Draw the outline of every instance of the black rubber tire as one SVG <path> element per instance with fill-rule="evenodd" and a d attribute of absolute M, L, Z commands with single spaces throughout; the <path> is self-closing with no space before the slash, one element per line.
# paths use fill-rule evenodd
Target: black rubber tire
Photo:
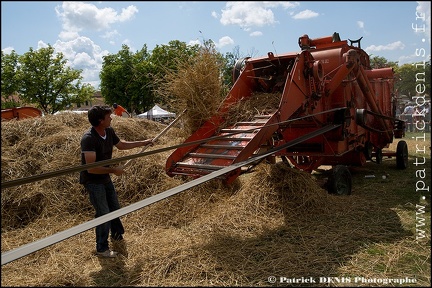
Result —
<path fill-rule="evenodd" d="M 408 166 L 408 148 L 407 143 L 403 140 L 402 140 L 398 142 L 396 152 L 396 164 L 398 169 L 406 169 Z"/>
<path fill-rule="evenodd" d="M 350 195 L 352 190 L 352 181 L 351 174 L 349 170 L 346 166 L 342 165 L 337 165 L 332 169 L 327 185 L 327 189 L 330 194 L 343 195 Z"/>
<path fill-rule="evenodd" d="M 356 109 L 355 118 L 356 124 L 360 126 L 364 126 L 365 125 L 366 113 L 365 109 Z"/>
<path fill-rule="evenodd" d="M 375 153 L 376 163 L 378 164 L 382 164 L 383 158 L 382 149 L 377 149 Z"/>
<path fill-rule="evenodd" d="M 234 84 L 237 80 L 240 74 L 244 68 L 246 60 L 252 57 L 245 57 L 237 60 L 233 69 L 232 74 L 232 80 Z"/>
<path fill-rule="evenodd" d="M 371 160 L 372 158 L 373 145 L 368 141 L 365 144 L 364 149 L 364 153 L 367 160 Z"/>

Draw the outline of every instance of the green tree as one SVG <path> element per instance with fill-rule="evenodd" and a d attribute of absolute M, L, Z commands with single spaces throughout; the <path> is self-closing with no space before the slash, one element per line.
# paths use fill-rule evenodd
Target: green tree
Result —
<path fill-rule="evenodd" d="M 75 70 L 67 66 L 67 60 L 65 60 L 62 53 L 58 53 L 54 56 L 54 48 L 50 46 L 34 51 L 31 47 L 25 54 L 18 56 L 12 53 L 11 56 L 3 58 L 2 54 L 2 93 L 5 86 L 5 93 L 9 93 L 14 90 L 18 93 L 21 100 L 25 103 L 32 103 L 46 114 L 51 114 L 64 109 L 75 103 L 81 103 L 89 100 L 94 93 L 94 88 L 89 84 L 81 85 L 81 70 Z M 5 75 L 3 75 L 3 60 L 5 63 Z M 10 81 L 10 86 L 4 85 L 3 84 Z"/>
<path fill-rule="evenodd" d="M 419 93 L 416 92 L 416 87 L 420 82 L 415 80 L 421 78 L 422 80 L 421 84 L 425 84 L 425 94 L 430 94 L 431 64 L 430 58 L 427 62 L 418 62 L 414 63 L 406 64 L 399 66 L 397 62 L 388 61 L 385 57 L 375 56 L 370 55 L 370 62 L 371 68 L 376 69 L 390 67 L 394 68 L 395 78 L 395 88 L 398 92 L 399 96 L 402 95 L 407 95 L 412 101 L 412 97 Z"/>
<path fill-rule="evenodd" d="M 152 72 L 151 75 L 152 79 L 151 83 L 154 94 L 154 103 L 159 103 L 164 106 L 169 110 L 179 112 L 172 104 L 174 99 L 173 95 L 164 95 L 164 93 L 159 93 L 161 87 L 164 86 L 165 76 L 170 73 L 178 71 L 180 64 L 188 61 L 198 54 L 200 47 L 199 45 L 188 45 L 184 42 L 177 40 L 173 40 L 168 43 L 168 45 L 157 45 L 153 50 L 149 60 Z"/>
<path fill-rule="evenodd" d="M 431 60 L 424 63 L 420 62 L 409 64 L 405 64 L 396 68 L 395 71 L 396 77 L 396 81 L 395 86 L 398 91 L 398 95 L 406 95 L 411 98 L 417 94 L 416 89 L 417 84 L 425 84 L 426 92 L 424 93 L 430 95 L 430 91 L 431 87 L 430 83 L 431 75 Z"/>
<path fill-rule="evenodd" d="M 116 54 L 107 55 L 103 59 L 102 69 L 100 73 L 101 85 L 101 91 L 106 103 L 112 104 L 116 103 L 121 105 L 131 112 L 138 112 L 147 107 L 152 98 L 151 92 L 146 87 L 148 80 L 148 65 L 147 65 L 149 54 L 146 45 L 139 51 L 135 53 L 131 52 L 129 47 L 124 43 L 121 50 Z"/>
<path fill-rule="evenodd" d="M 235 46 L 232 52 L 227 52 L 224 57 L 225 59 L 225 64 L 223 69 L 223 73 L 224 83 L 227 87 L 232 87 L 233 83 L 233 70 L 238 60 L 242 58 L 240 54 L 239 46 Z"/>
<path fill-rule="evenodd" d="M 6 54 L 1 50 L 1 89 L 2 105 L 2 109 L 17 107 L 22 105 L 22 103 L 18 102 L 12 97 L 18 90 L 18 79 L 17 75 L 18 63 L 18 55 L 13 49 L 10 54 Z"/>
<path fill-rule="evenodd" d="M 133 53 L 127 45 L 123 45 L 121 50 L 116 54 L 109 55 L 104 57 L 102 69 L 100 74 L 101 82 L 101 91 L 106 103 L 112 104 L 117 103 L 136 113 L 140 113 L 149 110 L 156 102 L 166 107 L 168 102 L 156 92 L 164 76 L 168 71 L 177 69 L 178 62 L 184 59 L 190 59 L 198 50 L 198 45 L 190 46 L 183 42 L 177 41 L 170 41 L 168 45 L 158 45 L 149 53 L 145 44 L 140 51 Z M 168 110 L 173 107 L 167 107 Z"/>
<path fill-rule="evenodd" d="M 398 62 L 389 61 L 385 58 L 380 56 L 376 56 L 370 55 L 370 65 L 372 69 L 386 68 L 389 67 L 395 68 L 398 66 Z"/>

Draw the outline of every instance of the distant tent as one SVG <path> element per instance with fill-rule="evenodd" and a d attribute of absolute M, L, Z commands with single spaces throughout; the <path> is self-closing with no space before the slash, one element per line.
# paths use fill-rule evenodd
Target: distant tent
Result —
<path fill-rule="evenodd" d="M 176 114 L 171 112 L 169 112 L 161 108 L 157 105 L 156 104 L 153 108 L 146 112 L 141 114 L 137 115 L 138 118 L 146 118 L 150 120 L 159 121 L 163 119 L 175 118 L 176 116 Z"/>

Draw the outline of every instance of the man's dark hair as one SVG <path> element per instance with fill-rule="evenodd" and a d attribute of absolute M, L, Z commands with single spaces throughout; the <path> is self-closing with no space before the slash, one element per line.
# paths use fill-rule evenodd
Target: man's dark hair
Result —
<path fill-rule="evenodd" d="M 92 126 L 97 126 L 99 125 L 101 120 L 105 119 L 105 117 L 107 114 L 111 114 L 112 112 L 111 108 L 108 106 L 104 106 L 94 105 L 88 112 L 88 119 L 89 121 Z"/>

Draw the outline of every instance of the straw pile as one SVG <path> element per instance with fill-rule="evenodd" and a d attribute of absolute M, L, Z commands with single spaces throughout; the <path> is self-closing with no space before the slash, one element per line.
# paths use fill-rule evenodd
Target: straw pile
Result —
<path fill-rule="evenodd" d="M 235 103 L 229 107 L 228 112 L 220 128 L 224 128 L 232 126 L 238 122 L 243 121 L 252 121 L 256 115 L 266 115 L 270 113 L 274 113 L 275 110 L 278 109 L 281 99 L 281 93 L 266 93 L 254 92 L 251 96 L 247 98 Z"/>
<path fill-rule="evenodd" d="M 165 98 L 165 101 L 171 101 L 178 110 L 182 111 L 186 108 L 185 117 L 184 129 L 186 136 L 196 130 L 209 118 L 214 115 L 219 106 L 226 95 L 227 89 L 221 80 L 223 80 L 220 73 L 222 66 L 221 62 L 217 55 L 217 51 L 211 48 L 203 47 L 195 57 L 186 61 L 180 61 L 178 64 L 178 70 L 175 71 L 171 70 L 167 71 L 163 81 L 159 86 L 158 94 Z"/>
<path fill-rule="evenodd" d="M 396 241 L 404 232 L 398 225 L 397 215 L 388 212 L 383 201 L 370 202 L 355 194 L 348 198 L 329 195 L 318 186 L 310 174 L 294 170 L 279 162 L 275 164 L 259 164 L 252 173 L 242 175 L 229 186 L 224 186 L 221 181 L 215 179 L 121 217 L 126 230 L 124 243 L 111 243 L 112 247 L 122 253 L 117 259 L 103 259 L 95 257 L 94 230 L 90 230 L 2 266 L 1 286 L 256 286 L 272 285 L 267 282 L 268 276 L 315 277 L 335 275 L 343 262 L 367 241 Z M 2 252 L 8 251 L 93 219 L 94 213 L 87 196 L 78 183 L 78 172 L 2 190 Z M 78 165 L 80 157 L 79 143 L 82 134 L 90 127 L 85 115 L 65 114 L 2 123 L 2 181 L 9 180 Z M 113 178 L 122 207 L 136 202 L 184 183 L 183 179 L 169 177 L 164 173 L 165 160 L 171 151 L 134 159 L 124 176 Z M 122 139 L 131 140 L 153 138 L 165 127 L 161 124 L 143 119 L 115 117 L 112 124 Z M 182 143 L 181 131 L 174 126 L 151 149 Z M 115 150 L 114 158 L 139 152 Z"/>
<path fill-rule="evenodd" d="M 228 87 L 223 83 L 220 72 L 222 68 L 221 62 L 216 51 L 211 48 L 203 47 L 193 59 L 186 61 L 179 61 L 178 65 L 178 70 L 167 70 L 164 78 L 159 85 L 158 94 L 167 102 L 181 110 L 187 109 L 185 113 L 184 135 L 189 135 L 200 127 L 207 120 L 216 113 L 228 92 Z M 228 113 L 224 115 L 225 119 L 219 128 L 225 128 L 235 124 L 237 121 L 247 121 L 252 120 L 255 115 L 266 114 L 274 111 L 279 107 L 280 97 L 280 93 L 262 93 L 256 92 L 251 97 L 235 103 L 230 107 Z"/>
<path fill-rule="evenodd" d="M 1 159 L 2 171 L 2 182 L 14 179 L 18 179 L 80 165 L 80 142 L 82 134 L 91 127 L 86 115 L 79 115 L 72 113 L 65 113 L 37 118 L 2 122 L 2 155 Z M 79 173 L 75 173 L 11 188 L 1 194 L 2 220 L 2 229 L 22 227 L 38 217 L 47 217 L 60 214 L 64 211 L 75 213 L 91 210 L 86 200 L 83 188 L 78 182 Z M 122 121 L 119 117 L 115 117 L 112 122 L 115 126 L 119 137 L 128 141 L 146 139 L 154 137 L 164 126 L 156 122 L 135 118 L 128 121 Z M 153 165 L 146 168 L 148 176 L 157 179 L 156 174 L 161 173 L 163 166 L 162 162 L 159 166 Z M 177 138 L 175 128 L 162 137 L 161 141 Z M 135 174 L 144 160 L 137 160 L 138 165 L 131 165 L 131 175 Z M 126 185 L 127 191 L 139 191 L 142 187 L 142 183 L 137 183 L 138 187 L 132 187 Z M 128 154 L 132 151 L 117 151 L 117 158 Z M 133 199 L 133 195 L 129 195 Z"/>

